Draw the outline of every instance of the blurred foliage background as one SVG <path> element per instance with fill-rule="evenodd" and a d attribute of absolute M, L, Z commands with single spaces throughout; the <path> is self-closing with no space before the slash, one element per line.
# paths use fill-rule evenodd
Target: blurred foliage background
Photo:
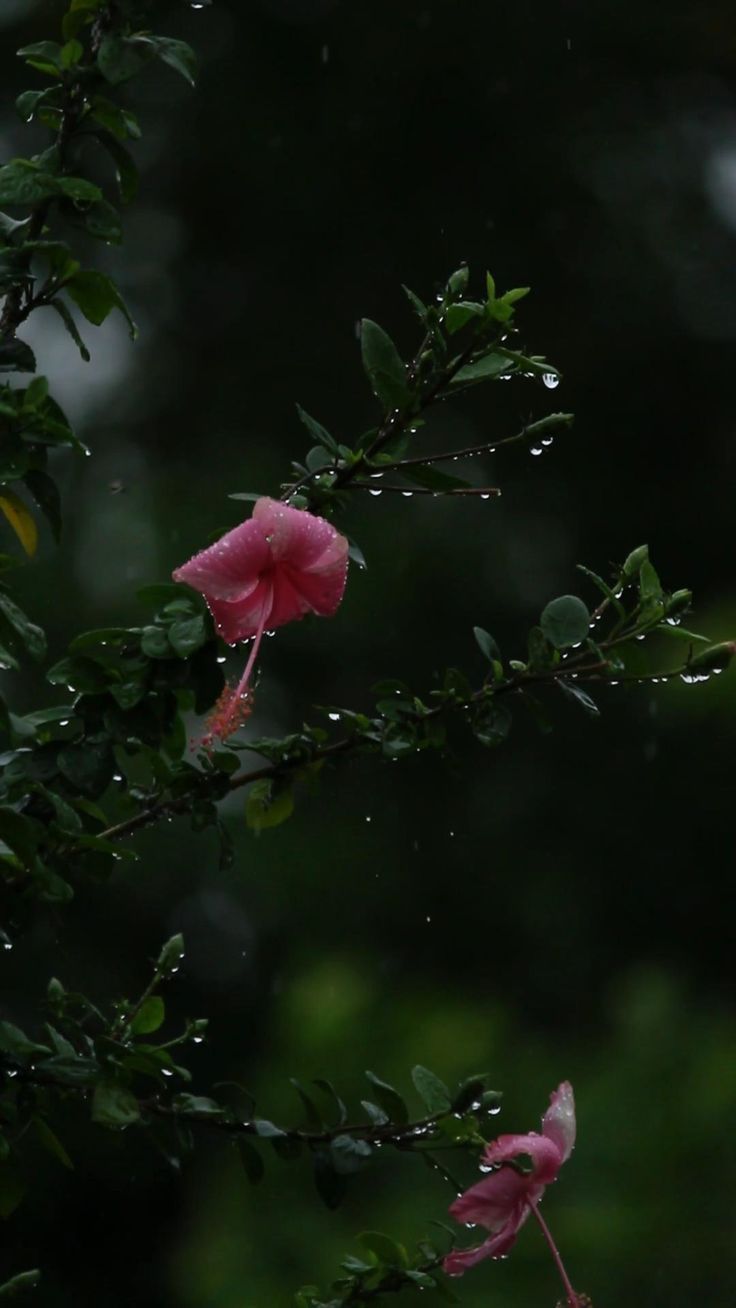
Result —
<path fill-rule="evenodd" d="M 307 446 L 293 407 L 297 399 L 341 439 L 369 426 L 375 410 L 359 366 L 355 321 L 376 317 L 408 352 L 416 339 L 401 281 L 425 297 L 464 258 L 478 280 L 490 266 L 500 287 L 532 285 L 519 316 L 527 349 L 547 354 L 565 375 L 557 392 L 532 382 L 486 388 L 433 417 L 427 441 L 471 445 L 557 407 L 577 411 L 576 427 L 536 459 L 515 448 L 467 471 L 504 488 L 500 502 L 352 497 L 347 527 L 368 556 L 335 620 L 288 627 L 266 648 L 254 731 L 287 731 L 317 703 L 366 704 L 372 681 L 398 675 L 423 692 L 449 663 L 483 675 L 471 628 L 484 625 L 513 656 L 547 598 L 577 588 L 576 561 L 601 571 L 646 539 L 666 586 L 694 588 L 701 628 L 715 640 L 736 636 L 734 549 L 736 278 L 736 15 L 726 0 L 636 4 L 476 0 L 217 0 L 212 9 L 162 3 L 158 29 L 191 40 L 203 58 L 197 94 L 173 75 L 150 70 L 134 90 L 144 123 L 142 195 L 128 215 L 124 249 L 104 253 L 143 329 L 136 349 L 112 320 L 95 336 L 93 364 L 85 366 L 53 317 L 36 314 L 29 333 L 51 385 L 96 456 L 63 464 L 69 528 L 17 581 L 25 607 L 45 621 L 55 658 L 78 628 L 138 621 L 137 585 L 160 578 L 241 515 L 230 491 L 272 492 Z M 51 973 L 103 1000 L 141 988 L 162 939 L 182 929 L 189 955 L 169 1008 L 212 1020 L 196 1089 L 231 1078 L 251 1086 L 265 1116 L 296 1116 L 287 1077 L 329 1076 L 356 1101 L 366 1066 L 408 1088 L 408 1068 L 421 1060 L 449 1080 L 486 1068 L 505 1095 L 501 1130 L 534 1127 L 556 1082 L 569 1076 L 579 1099 L 579 1146 L 546 1210 L 576 1283 L 599 1307 L 630 1303 L 731 1308 L 736 1298 L 732 1189 L 736 1054 L 733 1014 L 733 772 L 736 684 L 733 673 L 704 685 L 610 690 L 599 724 L 554 699 L 552 736 L 521 720 L 499 753 L 462 742 L 443 766 L 434 755 L 400 763 L 355 762 L 327 776 L 287 826 L 254 839 L 235 797 L 228 814 L 239 850 L 234 869 L 219 874 L 210 836 L 194 838 L 181 821 L 136 838 L 142 857 L 2 959 L 0 1016 L 29 1017 Z M 130 1132 L 118 1139 L 70 1116 L 63 1135 L 77 1162 L 73 1175 L 38 1157 L 42 1184 L 6 1225 L 2 1273 L 41 1264 L 44 1304 L 180 1308 L 278 1308 L 306 1281 L 327 1281 L 360 1230 L 377 1226 L 410 1243 L 443 1215 L 453 1191 L 416 1160 L 384 1155 L 333 1215 L 319 1206 L 307 1167 L 274 1159 L 263 1187 L 252 1190 L 228 1142 L 202 1146 L 181 1175 Z M 543 1243 L 529 1226 L 509 1261 L 481 1266 L 458 1286 L 467 1308 L 552 1308 L 558 1289 Z M 0 157 L 30 150 L 11 100 L 27 83 L 14 48 L 55 33 L 55 0 L 4 0 L 0 13 L 3 78 Z M 30 708 L 52 689 L 7 672 L 5 694 Z"/>

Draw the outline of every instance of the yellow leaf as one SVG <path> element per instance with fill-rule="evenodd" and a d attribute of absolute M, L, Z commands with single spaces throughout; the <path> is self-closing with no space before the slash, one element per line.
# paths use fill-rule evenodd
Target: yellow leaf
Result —
<path fill-rule="evenodd" d="M 4 489 L 0 495 L 0 509 L 10 524 L 28 556 L 32 558 L 36 551 L 38 540 L 38 531 L 33 517 L 21 499 L 11 491 Z"/>

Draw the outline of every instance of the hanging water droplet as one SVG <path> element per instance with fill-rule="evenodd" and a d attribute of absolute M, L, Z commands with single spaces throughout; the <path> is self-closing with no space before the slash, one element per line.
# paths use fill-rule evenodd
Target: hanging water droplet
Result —
<path fill-rule="evenodd" d="M 480 496 L 481 500 L 486 500 L 490 499 L 490 493 L 488 492 L 483 492 Z"/>
<path fill-rule="evenodd" d="M 410 491 L 403 491 L 402 493 L 403 497 L 407 498 L 411 498 L 414 492 Z"/>
<path fill-rule="evenodd" d="M 530 448 L 530 453 L 534 456 L 540 456 L 543 452 L 541 445 L 532 445 Z"/>
<path fill-rule="evenodd" d="M 547 447 L 552 446 L 554 439 L 552 435 L 545 437 L 541 438 L 541 442 L 542 446 Z"/>
<path fill-rule="evenodd" d="M 365 817 L 365 821 L 368 823 L 370 823 L 372 819 L 370 815 L 366 815 Z"/>
<path fill-rule="evenodd" d="M 216 660 L 217 664 L 224 664 L 226 661 L 226 656 L 222 655 L 218 656 L 217 656 Z"/>
<path fill-rule="evenodd" d="M 328 712 L 328 717 L 331 721 L 336 722 L 340 720 L 340 712 Z"/>
<path fill-rule="evenodd" d="M 195 1036 L 191 1039 L 193 1043 L 198 1045 L 203 1043 L 203 1037 L 201 1036 Z"/>
<path fill-rule="evenodd" d="M 370 494 L 375 497 L 380 496 L 382 492 L 380 489 L 370 489 L 369 494 Z"/>
<path fill-rule="evenodd" d="M 636 636 L 636 640 L 639 641 L 643 641 L 645 638 L 645 634 L 640 634 Z"/>
<path fill-rule="evenodd" d="M 64 720 L 60 720 L 59 724 L 61 727 L 65 727 L 69 725 L 69 723 L 70 719 L 62 719 Z"/>
<path fill-rule="evenodd" d="M 383 472 L 373 472 L 368 475 L 373 479 L 380 479 L 384 476 Z"/>
<path fill-rule="evenodd" d="M 558 374 L 552 372 L 542 373 L 542 379 L 543 383 L 547 388 L 552 389 L 556 388 L 559 384 L 560 379 Z"/>

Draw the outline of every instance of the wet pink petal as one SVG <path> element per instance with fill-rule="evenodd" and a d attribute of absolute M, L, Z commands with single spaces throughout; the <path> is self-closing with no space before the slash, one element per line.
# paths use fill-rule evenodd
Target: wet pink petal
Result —
<path fill-rule="evenodd" d="M 186 583 L 209 599 L 235 600 L 244 598 L 257 584 L 262 573 L 269 565 L 271 556 L 265 533 L 259 523 L 250 519 L 227 533 L 219 540 L 197 554 L 173 573 L 174 580 Z"/>
<path fill-rule="evenodd" d="M 542 1129 L 544 1136 L 554 1143 L 561 1155 L 561 1162 L 567 1161 L 571 1154 L 575 1143 L 576 1129 L 575 1107 L 573 1090 L 570 1082 L 563 1082 L 550 1097 L 550 1106 L 542 1119 Z"/>
<path fill-rule="evenodd" d="M 555 1143 L 544 1135 L 533 1133 L 521 1135 L 503 1135 L 486 1147 L 484 1161 L 489 1164 L 494 1164 L 509 1161 L 522 1155 L 528 1155 L 532 1159 L 534 1179 L 543 1184 L 548 1184 L 556 1178 L 563 1160 L 560 1150 Z"/>
<path fill-rule="evenodd" d="M 450 1205 L 449 1212 L 457 1222 L 483 1226 L 492 1231 L 501 1226 L 515 1208 L 523 1208 L 533 1182 L 533 1177 L 524 1175 L 512 1168 L 501 1168 L 470 1187 Z"/>
<path fill-rule="evenodd" d="M 264 632 L 301 618 L 310 612 L 323 616 L 333 616 L 344 595 L 348 564 L 348 542 L 327 520 L 264 496 L 256 502 L 252 517 L 174 571 L 174 579 L 186 583 L 203 594 L 221 636 L 230 643 L 255 637 L 245 672 L 237 685 L 227 687 L 218 704 L 205 740 L 209 745 L 215 737 L 224 738 L 242 724 L 252 700 L 250 677 Z"/>
<path fill-rule="evenodd" d="M 550 1107 L 543 1119 L 543 1133 L 503 1134 L 486 1147 L 483 1157 L 484 1164 L 499 1165 L 498 1169 L 471 1187 L 455 1200 L 448 1210 L 457 1221 L 482 1226 L 490 1232 L 490 1238 L 472 1249 L 451 1252 L 442 1263 L 448 1275 L 458 1275 L 485 1258 L 500 1256 L 511 1248 L 520 1228 L 542 1196 L 547 1185 L 556 1179 L 563 1162 L 569 1157 L 575 1138 L 574 1100 L 571 1086 L 564 1081 L 551 1096 Z M 524 1174 L 508 1164 L 524 1155 L 532 1160 L 532 1171 Z"/>

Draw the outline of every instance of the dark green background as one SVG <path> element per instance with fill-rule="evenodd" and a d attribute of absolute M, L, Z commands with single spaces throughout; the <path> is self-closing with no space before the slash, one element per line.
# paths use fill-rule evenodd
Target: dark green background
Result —
<path fill-rule="evenodd" d="M 381 320 L 408 354 L 417 337 L 400 282 L 425 296 L 464 258 L 479 281 L 488 266 L 501 286 L 533 286 L 519 314 L 525 344 L 564 370 L 556 393 L 529 382 L 487 388 L 433 418 L 427 442 L 479 443 L 557 407 L 576 410 L 576 428 L 537 459 L 520 450 L 469 465 L 468 476 L 502 484 L 501 502 L 352 497 L 346 527 L 364 548 L 370 571 L 354 572 L 337 618 L 284 629 L 264 650 L 255 732 L 288 731 L 317 701 L 367 705 L 372 681 L 401 675 L 422 693 L 449 663 L 483 676 L 470 628 L 485 625 L 514 657 L 547 598 L 577 588 L 577 560 L 602 571 L 646 539 L 666 585 L 695 589 L 700 627 L 716 640 L 736 635 L 734 552 L 736 277 L 736 20 L 730 3 L 417 1 L 219 0 L 209 11 L 162 3 L 158 28 L 196 43 L 204 69 L 195 95 L 167 69 L 149 70 L 133 92 L 145 126 L 142 194 L 127 217 L 125 249 L 95 255 L 121 279 L 142 330 L 134 350 L 117 327 L 97 333 L 86 369 L 54 319 L 33 323 L 32 342 L 95 457 L 62 467 L 69 524 L 61 550 L 47 542 L 18 585 L 48 629 L 55 658 L 78 627 L 138 620 L 137 585 L 160 578 L 240 515 L 230 491 L 274 491 L 306 444 L 293 407 L 297 400 L 348 442 L 375 417 L 360 369 L 354 322 L 364 315 Z M 328 775 L 287 826 L 256 839 L 245 828 L 240 798 L 228 810 L 238 852 L 233 870 L 218 874 L 213 842 L 177 823 L 137 839 L 143 857 L 2 959 L 1 1015 L 28 1017 L 52 972 L 103 1001 L 140 988 L 162 938 L 183 929 L 189 958 L 169 998 L 172 1012 L 211 1016 L 211 1040 L 198 1051 L 200 1092 L 219 1079 L 243 1079 L 268 1117 L 295 1113 L 286 1077 L 330 1076 L 356 1101 L 366 1066 L 408 1088 L 408 1068 L 421 1060 L 450 1080 L 486 1067 L 505 1094 L 502 1129 L 531 1129 L 559 1079 L 575 1083 L 580 1145 L 545 1207 L 576 1284 L 605 1305 L 730 1308 L 736 1300 L 733 1206 L 736 1035 L 733 1024 L 733 775 L 735 674 L 706 684 L 608 692 L 597 725 L 553 696 L 554 735 L 542 736 L 520 716 L 508 745 L 494 754 L 461 740 L 450 757 L 354 763 Z M 1 1271 L 44 1266 L 43 1304 L 154 1308 L 281 1308 L 301 1282 L 326 1281 L 360 1230 L 377 1226 L 410 1243 L 443 1215 L 452 1191 L 412 1159 L 383 1154 L 335 1215 L 318 1206 L 306 1164 L 271 1163 L 266 1184 L 251 1191 L 231 1148 L 202 1146 L 180 1176 L 131 1131 L 120 1139 L 72 1119 L 59 1129 L 78 1161 L 73 1176 L 41 1160 L 34 1198 L 7 1223 Z M 509 1261 L 480 1266 L 459 1285 L 468 1308 L 552 1308 L 560 1289 L 537 1231 L 526 1229 Z M 32 134 L 12 117 L 11 94 L 30 84 L 13 57 L 17 44 L 52 35 L 61 4 L 5 1 L 2 23 L 2 158 L 29 151 Z M 29 705 L 51 692 L 6 675 L 7 691 Z"/>

